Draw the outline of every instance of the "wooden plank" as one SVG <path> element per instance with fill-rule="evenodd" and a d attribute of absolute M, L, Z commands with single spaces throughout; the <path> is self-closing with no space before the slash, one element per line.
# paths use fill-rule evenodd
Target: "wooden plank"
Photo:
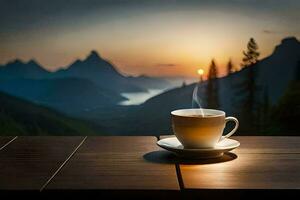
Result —
<path fill-rule="evenodd" d="M 4 149 L 15 137 L 13 136 L 1 136 L 0 139 L 0 150 Z"/>
<path fill-rule="evenodd" d="M 235 136 L 231 138 L 240 141 L 241 146 L 235 150 L 232 151 L 233 154 L 228 154 L 221 158 L 203 161 L 179 161 L 180 173 L 181 179 L 183 184 L 183 188 L 188 189 L 300 189 L 300 171 L 298 170 L 300 167 L 300 137 L 282 137 L 260 136 Z M 169 136 L 161 136 L 161 138 L 171 137 Z"/>
<path fill-rule="evenodd" d="M 178 190 L 179 188 L 174 164 L 160 163 L 147 158 L 161 153 L 156 145 L 156 137 L 136 137 L 132 136 L 128 137 L 103 137 L 89 137 L 86 141 L 60 172 L 56 175 L 46 188 L 46 189 L 65 189 L 80 190 L 84 189 L 95 190 L 108 190 L 112 189 L 117 190 L 122 190 L 126 189 L 135 190 Z"/>
<path fill-rule="evenodd" d="M 83 137 L 48 137 L 44 136 L 40 137 L 34 136 L 36 137 L 20 137 L 0 152 L 0 190 L 39 190 L 42 186 L 60 166 L 73 151 L 83 139 Z"/>
<path fill-rule="evenodd" d="M 185 189 L 300 189 L 300 154 L 244 154 L 240 153 L 236 159 L 230 161 L 212 164 L 215 162 L 213 161 L 209 164 L 197 164 L 195 161 L 192 165 L 188 164 L 180 164 L 180 169 L 183 182 Z"/>
<path fill-rule="evenodd" d="M 280 136 L 248 136 L 235 136 L 231 138 L 238 140 L 241 144 L 241 146 L 232 152 L 239 153 L 272 153 L 270 154 L 277 153 L 300 153 L 300 137 Z"/>

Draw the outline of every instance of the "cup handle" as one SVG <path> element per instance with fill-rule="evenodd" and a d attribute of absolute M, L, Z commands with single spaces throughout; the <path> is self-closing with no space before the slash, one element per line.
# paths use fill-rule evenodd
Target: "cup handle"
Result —
<path fill-rule="evenodd" d="M 235 122 L 235 126 L 229 133 L 222 137 L 224 138 L 228 138 L 235 133 L 238 128 L 239 124 L 239 120 L 238 122 L 237 118 L 233 117 L 226 117 L 225 120 L 225 127 L 227 123 L 227 122 L 231 121 Z"/>

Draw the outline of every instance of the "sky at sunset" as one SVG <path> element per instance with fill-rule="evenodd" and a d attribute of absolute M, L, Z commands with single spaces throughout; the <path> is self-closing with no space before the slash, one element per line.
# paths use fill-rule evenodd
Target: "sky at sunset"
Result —
<path fill-rule="evenodd" d="M 288 36 L 295 36 L 300 39 L 300 1 L 294 0 L 226 0 L 210 1 L 206 0 L 190 1 L 169 0 L 163 1 L 154 0 L 150 1 L 137 0 L 127 1 L 107 1 L 83 0 L 63 1 L 53 0 L 49 1 L 27 0 L 0 0 L 0 64 L 4 64 L 10 60 L 20 58 L 26 61 L 33 58 L 49 70 L 55 70 L 60 67 L 65 67 L 77 58 L 84 59 L 91 50 L 97 50 L 102 57 L 111 61 L 124 73 L 134 75 L 145 74 L 155 76 L 184 76 L 188 77 L 197 76 L 197 68 L 203 68 L 206 72 L 211 59 L 215 58 L 221 74 L 224 74 L 227 61 L 230 57 L 237 67 L 241 61 L 242 53 L 250 37 L 254 37 L 259 45 L 262 57 L 271 54 L 275 46 L 280 43 L 281 39 Z"/>

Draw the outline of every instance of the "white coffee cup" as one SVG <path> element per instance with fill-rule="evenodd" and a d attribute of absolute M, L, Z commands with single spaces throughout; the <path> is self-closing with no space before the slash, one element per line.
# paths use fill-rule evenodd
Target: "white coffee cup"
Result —
<path fill-rule="evenodd" d="M 239 124 L 238 120 L 234 117 L 225 117 L 225 112 L 220 110 L 208 109 L 183 109 L 179 110 L 171 111 L 172 125 L 173 131 L 176 136 L 185 148 L 195 149 L 196 148 L 211 148 L 215 146 L 222 138 L 227 138 L 234 134 L 238 128 Z M 235 123 L 235 127 L 229 133 L 222 137 L 225 126 L 228 121 L 232 121 Z"/>

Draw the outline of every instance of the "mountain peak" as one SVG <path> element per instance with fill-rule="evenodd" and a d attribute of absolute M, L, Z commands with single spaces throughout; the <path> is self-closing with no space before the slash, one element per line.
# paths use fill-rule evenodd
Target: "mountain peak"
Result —
<path fill-rule="evenodd" d="M 290 37 L 289 37 L 282 39 L 281 43 L 282 45 L 287 44 L 300 44 L 300 42 L 298 41 L 296 37 L 292 36 Z"/>
<path fill-rule="evenodd" d="M 102 60 L 100 56 L 96 50 L 92 50 L 85 60 L 88 61 L 95 61 Z"/>
<path fill-rule="evenodd" d="M 281 52 L 299 52 L 300 48 L 300 44 L 299 40 L 295 37 L 291 36 L 293 37 L 287 37 L 281 40 L 281 43 L 275 47 L 274 52 L 274 54 L 277 54 Z"/>
<path fill-rule="evenodd" d="M 18 64 L 16 65 L 20 64 L 24 64 L 24 62 L 23 61 L 19 59 L 15 59 L 15 60 L 9 62 L 6 64 L 11 64 L 15 65 Z"/>
<path fill-rule="evenodd" d="M 102 73 L 111 73 L 118 76 L 122 76 L 116 69 L 113 65 L 113 64 L 103 58 L 101 58 L 97 51 L 93 50 L 89 54 L 86 58 L 82 60 L 78 59 L 74 61 L 71 65 L 69 65 L 65 71 L 71 70 L 73 74 L 74 73 L 81 76 L 82 72 L 84 74 L 89 74 L 92 76 L 98 76 L 95 74 Z"/>
<path fill-rule="evenodd" d="M 39 65 L 36 60 L 32 59 L 28 61 L 27 64 L 30 65 L 39 66 Z"/>

